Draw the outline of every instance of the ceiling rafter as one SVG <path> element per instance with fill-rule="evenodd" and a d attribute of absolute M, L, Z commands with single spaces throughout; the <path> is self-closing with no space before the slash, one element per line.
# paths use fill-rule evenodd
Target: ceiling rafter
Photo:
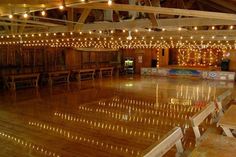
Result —
<path fill-rule="evenodd" d="M 75 6 L 73 7 L 78 8 L 97 9 L 110 10 L 129 11 L 133 11 L 149 13 L 156 13 L 170 15 L 174 15 L 191 16 L 195 17 L 212 18 L 219 19 L 236 20 L 236 15 L 234 14 L 224 13 L 214 12 L 204 11 L 192 10 L 184 9 L 168 8 L 160 7 L 142 6 L 133 5 L 123 4 L 114 4 L 110 6 L 105 3 L 98 3 L 96 4 L 83 4 Z"/>

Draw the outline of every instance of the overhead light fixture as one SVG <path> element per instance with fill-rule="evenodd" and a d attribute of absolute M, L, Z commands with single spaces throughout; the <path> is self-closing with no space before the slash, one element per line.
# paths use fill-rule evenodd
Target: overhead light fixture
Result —
<path fill-rule="evenodd" d="M 108 5 L 112 5 L 112 0 L 108 0 Z"/>

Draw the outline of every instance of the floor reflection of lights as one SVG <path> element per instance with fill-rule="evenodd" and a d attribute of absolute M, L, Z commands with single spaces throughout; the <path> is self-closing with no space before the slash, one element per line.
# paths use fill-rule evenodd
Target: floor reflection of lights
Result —
<path fill-rule="evenodd" d="M 61 136 L 70 140 L 71 140 L 84 143 L 87 144 L 96 146 L 101 148 L 102 149 L 109 149 L 115 151 L 119 151 L 132 154 L 133 155 L 139 155 L 140 153 L 140 152 L 124 146 L 121 146 L 108 143 L 100 141 L 91 137 L 80 136 L 79 134 L 73 133 L 72 132 L 62 128 L 53 126 L 53 125 L 37 122 L 29 122 L 28 124 L 33 127 L 35 127 L 43 130 L 48 131 L 52 133 L 55 133 Z M 105 125 L 104 127 L 106 127 Z"/>
<path fill-rule="evenodd" d="M 3 132 L 0 132 L 0 137 L 1 137 L 15 143 L 16 144 L 21 146 L 25 148 L 25 149 L 29 149 L 34 151 L 43 155 L 55 157 L 62 157 L 56 153 L 51 151 L 44 147 L 33 143 L 23 139 L 19 138 L 15 136 L 13 136 Z"/>

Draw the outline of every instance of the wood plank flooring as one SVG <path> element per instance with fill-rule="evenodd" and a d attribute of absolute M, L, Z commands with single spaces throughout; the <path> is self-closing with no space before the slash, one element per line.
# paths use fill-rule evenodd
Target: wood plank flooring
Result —
<path fill-rule="evenodd" d="M 184 133 L 183 143 L 185 148 L 190 148 L 194 146 L 194 136 L 187 119 L 202 108 L 201 107 L 227 89 L 223 86 L 218 86 L 211 81 L 181 79 L 159 78 L 124 77 L 117 79 L 107 79 L 91 81 L 84 81 L 80 84 L 71 82 L 70 86 L 62 85 L 57 85 L 52 88 L 44 87 L 35 92 L 35 89 L 22 89 L 12 93 L 5 91 L 0 93 L 0 157 L 36 157 L 41 156 L 64 157 L 126 157 L 139 156 L 145 149 L 158 140 L 174 127 L 179 126 L 183 129 Z M 172 149 L 167 156 L 173 156 L 176 150 Z M 210 120 L 209 120 L 202 126 L 202 130 L 206 128 Z"/>

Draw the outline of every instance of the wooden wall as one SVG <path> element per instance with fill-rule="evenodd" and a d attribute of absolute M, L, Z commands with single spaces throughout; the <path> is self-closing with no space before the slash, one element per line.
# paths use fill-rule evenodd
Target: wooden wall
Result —
<path fill-rule="evenodd" d="M 230 61 L 229 68 L 230 71 L 235 71 L 236 73 L 236 49 L 231 50 L 227 51 L 230 53 L 229 57 Z"/>

